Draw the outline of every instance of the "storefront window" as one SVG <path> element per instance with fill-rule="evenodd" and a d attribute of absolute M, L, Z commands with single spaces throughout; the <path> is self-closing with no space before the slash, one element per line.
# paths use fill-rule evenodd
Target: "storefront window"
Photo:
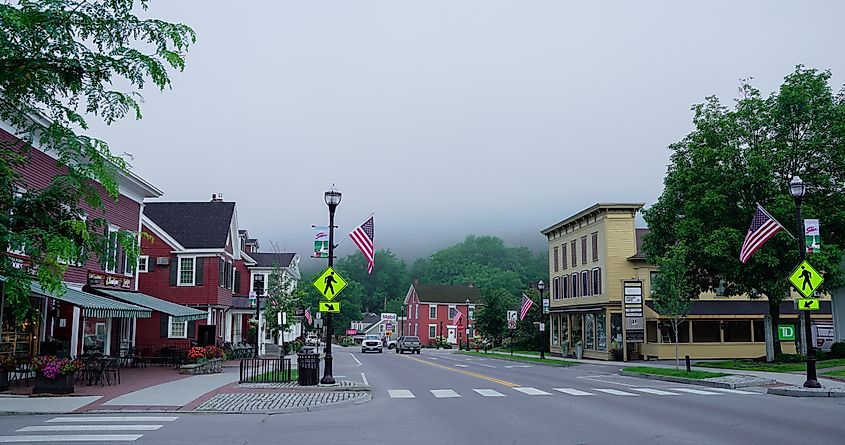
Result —
<path fill-rule="evenodd" d="M 607 349 L 606 313 L 600 313 L 596 315 L 596 328 L 597 350 L 602 351 L 606 351 Z"/>
<path fill-rule="evenodd" d="M 573 348 L 582 341 L 583 337 L 582 329 L 583 319 L 583 314 L 573 314 L 571 319 L 572 327 L 571 329 L 572 343 Z"/>
<path fill-rule="evenodd" d="M 661 343 L 675 343 L 675 334 L 671 322 L 667 321 L 661 321 L 660 324 Z M 690 343 L 689 334 L 689 328 L 688 321 L 682 321 L 678 328 L 678 343 Z"/>
<path fill-rule="evenodd" d="M 594 324 L 595 314 L 586 314 L 585 317 L 584 327 L 585 343 L 585 349 L 591 350 L 595 349 L 594 334 Z"/>
<path fill-rule="evenodd" d="M 754 342 L 765 342 L 765 325 L 763 320 L 753 320 Z"/>
<path fill-rule="evenodd" d="M 559 345 L 559 329 L 558 331 L 559 323 L 559 316 L 555 316 L 551 318 L 552 344 L 556 346 Z"/>
<path fill-rule="evenodd" d="M 658 343 L 657 337 L 658 339 L 657 330 L 657 321 L 646 321 L 646 341 L 649 343 Z"/>
<path fill-rule="evenodd" d="M 86 318 L 84 325 L 83 348 L 83 352 L 90 354 L 96 353 L 105 354 L 106 338 L 106 320 L 99 318 Z"/>
<path fill-rule="evenodd" d="M 622 315 L 619 313 L 611 314 L 611 337 L 612 341 L 617 343 L 617 345 L 622 345 Z"/>
<path fill-rule="evenodd" d="M 724 329 L 724 342 L 751 342 L 751 324 L 750 320 L 731 320 L 725 322 L 723 327 Z"/>
<path fill-rule="evenodd" d="M 567 348 L 569 347 L 568 342 L 569 338 L 568 325 L 568 315 L 562 315 L 559 320 L 560 340 L 562 347 L 564 353 L 568 353 Z"/>
<path fill-rule="evenodd" d="M 693 343 L 712 342 L 721 342 L 720 329 L 720 321 L 701 320 L 697 320 L 692 323 L 693 333 Z"/>

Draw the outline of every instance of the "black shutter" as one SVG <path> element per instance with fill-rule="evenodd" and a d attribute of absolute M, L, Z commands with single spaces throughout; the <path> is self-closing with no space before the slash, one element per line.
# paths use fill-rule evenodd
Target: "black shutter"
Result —
<path fill-rule="evenodd" d="M 218 258 L 218 285 L 219 287 L 223 287 L 225 281 L 224 272 L 224 262 L 222 258 Z"/>
<path fill-rule="evenodd" d="M 235 270 L 234 273 L 234 287 L 233 291 L 235 294 L 239 294 L 240 292 L 241 273 L 239 270 Z"/>
<path fill-rule="evenodd" d="M 160 335 L 163 339 L 168 337 L 169 323 L 169 316 L 161 313 L 159 314 L 160 322 Z"/>
<path fill-rule="evenodd" d="M 203 284 L 204 263 L 204 259 L 200 257 L 196 257 L 194 266 L 196 271 L 195 276 L 195 286 L 202 286 Z"/>
<path fill-rule="evenodd" d="M 188 321 L 187 324 L 187 338 L 192 340 L 195 336 L 196 321 Z"/>
<path fill-rule="evenodd" d="M 179 262 L 178 258 L 174 256 L 170 258 L 171 263 L 170 264 L 170 286 L 177 286 L 178 270 L 178 262 Z"/>

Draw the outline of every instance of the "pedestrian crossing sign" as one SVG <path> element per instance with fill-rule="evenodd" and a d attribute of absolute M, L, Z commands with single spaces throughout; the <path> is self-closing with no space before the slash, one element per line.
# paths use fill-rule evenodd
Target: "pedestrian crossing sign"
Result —
<path fill-rule="evenodd" d="M 805 297 L 811 297 L 824 280 L 822 276 L 805 260 L 796 267 L 789 277 L 789 282 Z"/>
<path fill-rule="evenodd" d="M 340 302 L 330 302 L 320 301 L 319 304 L 319 312 L 332 313 L 340 313 Z"/>
<path fill-rule="evenodd" d="M 347 285 L 346 281 L 331 267 L 328 267 L 311 283 L 318 291 L 322 295 L 329 301 L 333 300 Z"/>

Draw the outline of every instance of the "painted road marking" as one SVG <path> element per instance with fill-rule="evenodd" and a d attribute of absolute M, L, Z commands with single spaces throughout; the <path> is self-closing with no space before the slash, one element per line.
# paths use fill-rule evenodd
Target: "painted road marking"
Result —
<path fill-rule="evenodd" d="M 436 398 L 460 398 L 461 396 L 456 392 L 450 389 L 440 389 L 436 390 L 429 390 Z"/>
<path fill-rule="evenodd" d="M 760 394 L 762 393 L 750 391 L 746 391 L 734 389 L 722 388 L 708 388 L 708 390 L 712 391 L 716 391 L 735 394 L 752 395 Z"/>
<path fill-rule="evenodd" d="M 529 387 L 516 387 L 512 389 L 514 389 L 527 395 L 535 396 L 538 395 L 552 395 L 549 393 L 535 388 Z"/>
<path fill-rule="evenodd" d="M 460 364 L 456 364 L 453 366 L 465 368 L 469 365 Z"/>
<path fill-rule="evenodd" d="M 567 394 L 577 396 L 591 396 L 595 394 L 593 394 L 588 392 L 582 391 L 576 389 L 568 388 L 553 388 L 553 390 L 561 392 Z"/>
<path fill-rule="evenodd" d="M 507 365 L 505 366 L 502 367 L 509 369 L 518 368 L 530 368 L 533 366 L 527 365 Z"/>
<path fill-rule="evenodd" d="M 630 393 L 613 389 L 608 389 L 592 388 L 593 390 L 605 393 L 614 395 L 627 396 L 639 396 L 636 394 Z"/>
<path fill-rule="evenodd" d="M 620 375 L 608 374 L 610 375 L 586 376 L 580 376 L 576 378 L 578 378 L 605 383 L 619 385 L 631 387 L 635 387 L 639 385 L 623 383 L 614 381 L 609 381 L 600 379 L 599 377 L 607 377 L 614 378 L 625 377 Z"/>
<path fill-rule="evenodd" d="M 492 389 L 473 389 L 473 391 L 485 397 L 505 397 L 505 395 L 499 392 Z"/>
<path fill-rule="evenodd" d="M 359 366 L 363 365 L 362 364 L 353 353 L 349 353 L 352 358 L 354 359 L 357 364 L 356 367 Z"/>
<path fill-rule="evenodd" d="M 393 398 L 415 398 L 414 394 L 411 391 L 407 390 L 389 390 L 388 392 L 390 397 Z"/>
<path fill-rule="evenodd" d="M 504 386 L 511 387 L 515 387 L 520 386 L 514 383 L 504 380 L 498 379 L 481 374 L 466 370 L 461 369 L 457 369 L 450 367 L 442 365 L 411 357 L 405 357 L 427 365 L 436 367 L 458 373 L 471 376 L 495 383 L 500 384 Z"/>
<path fill-rule="evenodd" d="M 369 386 L 369 384 L 367 379 L 365 375 L 366 374 L 362 372 L 361 375 L 363 382 L 366 386 Z"/>
<path fill-rule="evenodd" d="M 48 423 L 79 422 L 147 422 L 145 421 L 154 422 L 171 422 L 176 420 L 180 417 L 154 417 L 150 416 L 146 417 L 98 417 L 94 416 L 90 417 L 86 416 L 82 416 L 78 417 L 58 417 L 45 421 Z"/>
<path fill-rule="evenodd" d="M 656 395 L 667 396 L 665 395 L 674 396 L 679 396 L 680 394 L 660 390 L 651 388 L 631 388 L 631 390 L 647 393 Z"/>
<path fill-rule="evenodd" d="M 111 425 L 107 424 L 81 425 L 55 425 L 29 426 L 16 430 L 16 432 L 57 432 L 80 431 L 153 431 L 162 428 L 163 424 L 153 425 L 140 424 L 130 425 Z"/>
<path fill-rule="evenodd" d="M 0 443 L 31 442 L 94 442 L 117 441 L 134 441 L 144 436 L 140 434 L 116 434 L 114 435 L 34 435 L 12 436 L 0 436 Z"/>
<path fill-rule="evenodd" d="M 702 395 L 722 395 L 722 394 L 715 392 L 706 391 L 694 389 L 686 388 L 669 388 L 674 391 L 679 391 L 693 394 Z"/>

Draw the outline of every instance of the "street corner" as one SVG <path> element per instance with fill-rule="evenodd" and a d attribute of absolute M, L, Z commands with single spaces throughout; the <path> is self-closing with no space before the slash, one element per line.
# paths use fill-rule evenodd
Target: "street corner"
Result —
<path fill-rule="evenodd" d="M 845 397 L 845 388 L 807 388 L 799 386 L 782 386 L 780 387 L 770 387 L 767 391 L 768 394 L 792 397 L 817 398 L 834 398 Z"/>
<path fill-rule="evenodd" d="M 212 413 L 266 414 L 280 414 L 315 411 L 319 410 L 352 406 L 365 403 L 371 399 L 369 392 L 361 391 L 309 391 L 307 392 L 245 392 L 216 394 L 194 408 L 193 412 Z"/>

